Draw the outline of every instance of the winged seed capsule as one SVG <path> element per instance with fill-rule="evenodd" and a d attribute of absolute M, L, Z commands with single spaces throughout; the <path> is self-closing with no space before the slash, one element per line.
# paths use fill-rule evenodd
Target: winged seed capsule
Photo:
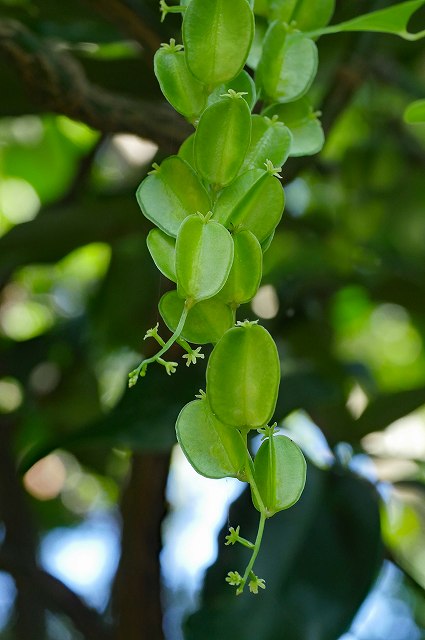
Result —
<path fill-rule="evenodd" d="M 205 109 L 200 119 L 194 141 L 194 155 L 197 168 L 202 177 L 217 188 L 227 185 L 236 177 L 243 163 L 250 143 L 251 133 L 251 115 L 249 107 L 241 94 L 231 90 L 226 95 Z"/>
<path fill-rule="evenodd" d="M 213 414 L 209 407 L 207 399 L 203 398 L 189 403 L 181 410 L 176 423 L 176 432 L 178 441 L 189 462 L 199 474 L 212 478 L 235 477 L 245 479 L 243 470 L 246 462 L 246 451 L 243 439 L 238 431 L 229 429 L 227 425 L 222 424 Z"/>
<path fill-rule="evenodd" d="M 206 84 L 212 86 L 227 82 L 240 73 L 247 59 L 254 33 L 254 18 L 253 13 L 247 0 L 191 0 L 185 12 L 183 22 L 183 38 L 188 66 L 194 76 Z"/>
<path fill-rule="evenodd" d="M 232 237 L 226 228 L 219 223 L 211 219 L 211 212 L 207 216 L 193 215 L 186 218 L 179 231 L 176 242 L 176 271 L 178 292 L 181 297 L 194 303 L 210 298 L 220 291 L 227 279 L 233 262 L 234 249 Z"/>
<path fill-rule="evenodd" d="M 254 472 L 256 484 L 269 518 L 279 511 L 286 509 L 294 505 L 299 499 L 303 491 L 306 479 L 306 461 L 299 447 L 286 436 L 272 436 L 265 440 L 256 454 L 254 462 Z M 253 501 L 258 510 L 255 496 L 253 494 Z"/>
<path fill-rule="evenodd" d="M 273 415 L 276 404 L 280 380 L 280 364 L 276 345 L 267 330 L 258 324 L 247 322 L 233 328 L 226 332 L 216 345 L 210 357 L 207 369 L 207 394 L 212 411 L 222 423 L 245 431 L 258 428 L 268 423 Z"/>
<path fill-rule="evenodd" d="M 271 234 L 281 219 L 285 204 L 285 195 L 281 184 L 273 166 L 272 170 L 254 169 L 242 174 L 230 185 L 220 192 L 213 209 L 213 217 L 227 227 L 240 225 L 253 233 L 261 244 Z"/>
<path fill-rule="evenodd" d="M 234 321 L 232 309 L 222 300 L 215 297 L 201 301 L 191 308 L 189 312 L 182 332 L 181 337 L 191 343 L 200 344 L 216 343 L 228 329 L 232 327 Z M 163 295 L 159 303 L 159 309 L 162 317 L 165 323 L 171 331 L 175 331 L 184 308 L 184 300 L 178 296 L 177 291 L 170 291 Z"/>
<path fill-rule="evenodd" d="M 142 181 L 135 195 L 144 215 L 168 235 L 176 237 L 181 224 L 187 216 L 198 212 L 206 214 L 211 208 L 211 199 L 194 170 L 180 156 L 171 156 L 162 162 L 160 166 L 154 164 L 154 170 Z"/>
<path fill-rule="evenodd" d="M 235 309 L 241 304 L 248 302 L 254 297 L 260 285 L 262 274 L 262 251 L 261 246 L 253 233 L 247 229 L 242 229 L 232 233 L 234 244 L 234 260 L 227 280 L 224 286 L 216 296 L 225 302 Z"/>
<path fill-rule="evenodd" d="M 270 26 L 265 36 L 261 58 L 256 72 L 256 84 L 260 87 L 269 100 L 279 102 L 290 102 L 303 96 L 309 89 L 316 75 L 318 63 L 318 55 L 317 48 L 313 40 L 307 37 L 300 32 L 296 32 L 283 22 L 275 21 Z"/>
<path fill-rule="evenodd" d="M 154 56 L 154 71 L 160 85 L 162 91 L 165 97 L 175 110 L 182 114 L 191 122 L 197 118 L 204 108 L 206 103 L 206 95 L 205 85 L 194 77 L 187 66 L 185 54 L 182 45 L 176 45 L 175 40 L 171 39 L 170 44 L 163 43 Z"/>

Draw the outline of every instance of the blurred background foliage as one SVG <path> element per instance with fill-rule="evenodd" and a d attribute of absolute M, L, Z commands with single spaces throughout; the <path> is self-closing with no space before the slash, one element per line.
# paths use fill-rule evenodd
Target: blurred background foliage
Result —
<path fill-rule="evenodd" d="M 0 0 L 0 634 L 6 640 L 155 639 L 166 639 L 353 640 L 420 640 L 425 637 L 425 257 L 425 125 L 404 125 L 401 114 L 408 103 L 425 95 L 425 52 L 422 44 L 371 34 L 346 34 L 320 40 L 320 75 L 310 94 L 321 111 L 328 142 L 319 156 L 290 160 L 282 171 L 287 197 L 286 213 L 265 259 L 263 285 L 251 307 L 241 308 L 239 317 L 259 317 L 278 342 L 282 364 L 282 385 L 275 418 L 303 448 L 310 462 L 306 492 L 296 507 L 270 521 L 258 568 L 269 588 L 257 598 L 235 598 L 223 581 L 244 550 L 224 547 L 224 525 L 238 523 L 248 538 L 257 518 L 237 483 L 195 479 L 175 445 L 174 422 L 180 408 L 196 393 L 204 377 L 203 367 L 178 372 L 172 379 L 156 369 L 133 391 L 126 390 L 127 372 L 140 360 L 144 332 L 158 320 L 157 301 L 168 286 L 152 265 L 144 240 L 150 227 L 138 209 L 133 193 L 152 163 L 175 151 L 191 129 L 163 103 L 152 69 L 152 57 L 159 44 L 178 32 L 177 15 L 160 24 L 157 0 Z M 392 3 L 384 1 L 338 0 L 335 19 L 339 21 Z M 424 10 L 413 19 L 423 26 Z"/>

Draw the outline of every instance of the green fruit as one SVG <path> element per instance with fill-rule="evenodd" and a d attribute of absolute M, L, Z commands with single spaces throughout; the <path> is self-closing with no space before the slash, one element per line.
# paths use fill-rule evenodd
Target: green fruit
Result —
<path fill-rule="evenodd" d="M 184 141 L 180 147 L 178 152 L 178 156 L 181 157 L 196 173 L 196 169 L 194 153 L 194 147 L 195 133 L 193 133 Z"/>
<path fill-rule="evenodd" d="M 268 517 L 273 515 L 294 505 L 299 499 L 305 486 L 306 476 L 306 461 L 299 447 L 291 440 L 285 436 L 273 436 L 265 440 L 256 454 L 254 462 L 254 470 L 255 480 Z M 257 502 L 253 494 L 253 503 L 258 508 Z"/>
<path fill-rule="evenodd" d="M 200 344 L 216 343 L 222 336 L 234 323 L 232 309 L 222 300 L 215 297 L 199 302 L 190 309 L 181 334 L 182 338 L 191 343 Z M 178 323 L 183 311 L 184 301 L 178 296 L 177 291 L 170 291 L 163 295 L 159 303 L 159 309 L 162 317 L 165 323 L 172 332 L 176 330 Z"/>
<path fill-rule="evenodd" d="M 188 66 L 194 76 L 207 85 L 214 86 L 228 81 L 235 77 L 242 70 L 249 52 L 254 33 L 254 18 L 252 10 L 247 0 L 192 0 L 184 14 L 183 27 L 183 38 Z"/>
<path fill-rule="evenodd" d="M 257 17 L 256 22 L 256 27 L 254 37 L 246 64 L 252 69 L 256 69 L 259 63 L 261 57 L 262 49 L 264 38 L 268 28 L 268 22 L 264 19 Z"/>
<path fill-rule="evenodd" d="M 257 429 L 267 424 L 273 415 L 277 399 L 280 380 L 280 364 L 276 346 L 271 336 L 262 326 L 252 323 L 245 323 L 227 331 L 214 348 L 207 367 L 207 393 L 211 409 L 218 419 L 224 423 L 242 430 Z"/>
<path fill-rule="evenodd" d="M 322 148 L 324 144 L 324 133 L 320 122 L 308 98 L 304 97 L 297 101 L 285 104 L 274 104 L 268 107 L 262 114 L 271 117 L 277 117 L 279 121 L 287 126 L 292 135 L 292 141 L 290 149 L 290 156 L 303 156 L 312 155 L 319 152 Z"/>
<path fill-rule="evenodd" d="M 224 226 L 215 221 L 211 220 L 209 216 L 194 215 L 188 217 L 181 226 L 176 240 L 176 271 L 179 296 L 194 303 L 210 298 L 217 294 L 226 282 L 232 265 L 234 250 L 233 241 L 231 236 Z"/>
<path fill-rule="evenodd" d="M 272 232 L 261 244 L 262 253 L 264 254 L 269 248 L 274 238 L 275 234 L 275 230 L 272 231 Z"/>
<path fill-rule="evenodd" d="M 234 248 L 234 257 L 232 266 L 227 280 L 221 291 L 217 294 L 219 298 L 234 308 L 251 300 L 256 294 L 260 284 L 262 275 L 262 252 L 261 247 L 257 239 L 253 233 L 245 229 L 233 234 Z"/>
<path fill-rule="evenodd" d="M 175 240 L 171 237 L 159 229 L 152 229 L 147 236 L 147 246 L 152 258 L 156 265 L 163 275 L 173 282 L 176 282 L 175 265 Z"/>
<path fill-rule="evenodd" d="M 335 7 L 335 0 L 270 0 L 270 19 L 274 20 L 278 19 L 288 24 L 292 22 L 296 22 L 296 27 L 302 31 L 312 31 L 318 29 L 327 25 L 331 18 Z"/>
<path fill-rule="evenodd" d="M 313 41 L 299 32 L 294 31 L 284 23 L 275 20 L 270 26 L 265 36 L 261 58 L 256 72 L 256 82 L 269 101 L 284 102 L 290 102 L 303 96 L 309 89 L 316 75 L 318 63 L 317 47 Z"/>
<path fill-rule="evenodd" d="M 222 95 L 228 93 L 229 89 L 242 94 L 251 111 L 254 107 L 257 99 L 255 83 L 251 76 L 243 69 L 238 76 L 224 84 L 218 86 L 208 97 L 208 105 L 212 104 L 222 98 Z"/>
<path fill-rule="evenodd" d="M 267 159 L 276 167 L 281 167 L 286 161 L 290 152 L 292 141 L 292 135 L 288 127 L 278 121 L 278 118 L 270 118 L 259 115 L 252 115 L 251 140 L 250 145 L 241 171 L 244 171 L 255 168 L 264 169 Z"/>
<path fill-rule="evenodd" d="M 182 114 L 191 122 L 197 118 L 205 107 L 207 94 L 206 95 L 205 85 L 194 77 L 187 67 L 186 59 L 182 45 L 176 45 L 173 38 L 169 44 L 162 44 L 161 48 L 156 52 L 154 59 L 154 70 L 162 91 L 165 97 L 175 110 Z"/>
<path fill-rule="evenodd" d="M 222 190 L 214 206 L 213 213 L 213 218 L 229 228 L 241 226 L 250 230 L 261 243 L 271 234 L 281 219 L 285 203 L 285 197 L 280 181 L 273 175 L 265 170 L 253 169 L 241 175 L 228 187 Z"/>
<path fill-rule="evenodd" d="M 241 95 L 230 91 L 226 96 L 209 106 L 203 113 L 200 119 L 195 137 L 194 148 L 195 161 L 198 171 L 205 180 L 216 188 L 224 186 L 232 182 L 237 175 L 243 163 L 250 143 L 251 131 L 251 116 L 249 107 Z"/>
<path fill-rule="evenodd" d="M 246 449 L 241 435 L 236 431 L 223 424 L 213 415 L 205 398 L 200 400 L 196 400 L 186 405 L 179 414 L 176 424 L 176 435 L 183 452 L 190 463 L 197 472 L 206 477 L 211 478 L 235 477 L 244 480 L 244 468 L 246 461 Z"/>
<path fill-rule="evenodd" d="M 162 162 L 160 166 L 154 165 L 154 170 L 143 180 L 136 193 L 137 200 L 145 216 L 170 236 L 176 237 L 181 224 L 186 217 L 199 212 L 205 214 L 210 210 L 211 206 L 210 198 L 195 172 L 183 159 L 177 156 L 171 156 Z"/>

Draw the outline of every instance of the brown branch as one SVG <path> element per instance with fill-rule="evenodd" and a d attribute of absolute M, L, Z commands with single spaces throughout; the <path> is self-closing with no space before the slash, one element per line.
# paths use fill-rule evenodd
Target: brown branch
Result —
<path fill-rule="evenodd" d="M 5 537 L 3 545 L 4 550 L 18 555 L 21 559 L 31 570 L 35 567 L 37 548 L 37 536 L 32 519 L 28 510 L 23 491 L 17 477 L 14 461 L 11 452 L 12 435 L 17 424 L 13 419 L 0 416 L 0 517 L 5 527 Z M 45 627 L 44 611 L 38 600 L 34 599 L 32 591 L 20 575 L 13 575 L 17 590 L 17 595 L 15 607 L 17 613 L 15 627 L 16 640 L 26 640 L 31 637 L 44 637 Z"/>
<path fill-rule="evenodd" d="M 164 497 L 169 465 L 169 453 L 159 454 L 134 455 L 131 478 L 123 497 L 122 506 L 123 529 L 122 536 L 122 554 L 115 582 L 113 596 L 113 606 L 117 619 L 117 627 L 116 640 L 163 640 L 161 599 L 160 598 L 160 572 L 159 555 L 161 548 L 161 538 L 160 531 L 165 509 Z"/>
<path fill-rule="evenodd" d="M 17 556 L 0 549 L 0 568 L 14 577 L 18 584 L 23 585 L 31 596 L 33 600 L 51 610 L 68 616 L 77 630 L 83 634 L 86 640 L 111 640 L 111 633 L 105 627 L 99 614 L 84 603 L 80 597 L 59 580 L 45 571 L 34 565 L 30 566 L 26 565 L 19 556 Z M 43 637 L 36 634 L 34 630 L 34 623 L 25 639 Z"/>
<path fill-rule="evenodd" d="M 42 105 L 44 110 L 67 115 L 105 133 L 129 132 L 154 141 L 165 151 L 173 153 L 192 130 L 189 124 L 164 101 L 154 103 L 149 101 L 137 100 L 112 93 L 89 83 L 80 64 L 70 55 L 53 44 L 42 41 L 21 24 L 10 20 L 1 20 L 0 25 L 0 53 L 5 54 L 16 68 L 21 79 L 32 99 Z"/>
<path fill-rule="evenodd" d="M 86 640 L 111 640 L 110 632 L 106 632 L 101 618 L 97 612 L 89 607 L 70 589 L 60 581 L 37 566 L 36 561 L 38 541 L 37 536 L 22 487 L 17 475 L 13 458 L 11 454 L 11 436 L 16 425 L 13 420 L 4 417 L 0 421 L 0 516 L 5 526 L 6 533 L 4 542 L 0 550 L 0 569 L 9 573 L 15 581 L 18 592 L 16 606 L 17 613 L 16 630 L 16 640 L 41 639 L 45 634 L 44 623 L 44 613 L 46 608 L 67 615 Z"/>
<path fill-rule="evenodd" d="M 137 12 L 121 0 L 84 0 L 88 5 L 93 7 L 96 11 L 105 17 L 115 25 L 119 24 L 123 31 L 140 43 L 147 54 L 148 60 L 152 64 L 154 54 L 160 46 L 162 40 L 160 35 L 150 28 Z"/>

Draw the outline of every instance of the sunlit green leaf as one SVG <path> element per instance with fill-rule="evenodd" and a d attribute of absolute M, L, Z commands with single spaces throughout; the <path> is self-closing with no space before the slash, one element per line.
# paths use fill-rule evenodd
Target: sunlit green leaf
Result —
<path fill-rule="evenodd" d="M 421 7 L 425 4 L 425 0 L 412 0 L 360 16 L 339 24 L 316 30 L 310 33 L 310 35 L 318 36 L 347 31 L 360 31 L 384 33 L 397 35 L 407 40 L 413 41 L 425 37 L 425 29 L 413 34 L 407 30 L 407 25 L 412 15 Z"/>

